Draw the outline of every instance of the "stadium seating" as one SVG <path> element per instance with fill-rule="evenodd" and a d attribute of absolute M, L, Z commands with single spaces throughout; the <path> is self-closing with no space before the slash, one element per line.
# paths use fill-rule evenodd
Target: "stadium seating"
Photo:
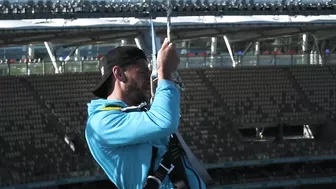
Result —
<path fill-rule="evenodd" d="M 234 122 L 239 125 L 254 123 L 260 124 L 275 123 L 288 123 L 291 121 L 299 121 L 304 120 L 310 117 L 310 112 L 293 87 L 287 76 L 285 71 L 281 67 L 267 68 L 262 69 L 255 67 L 249 68 L 229 69 L 221 69 L 205 70 L 206 75 L 220 94 L 224 101 L 229 107 L 234 116 Z"/>
<path fill-rule="evenodd" d="M 236 148 L 234 133 L 230 132 L 229 128 L 224 126 L 225 124 L 229 124 L 229 120 L 225 120 L 227 112 L 226 112 L 218 99 L 216 99 L 205 83 L 202 78 L 202 70 L 198 69 L 186 69 L 179 72 L 181 77 L 186 81 L 185 85 L 186 89 L 182 94 L 181 105 L 182 115 L 180 131 L 187 141 L 189 141 L 192 149 L 205 163 L 213 163 L 227 161 L 232 161 L 234 154 L 238 153 L 243 148 Z"/>
<path fill-rule="evenodd" d="M 334 161 L 329 161 L 323 162 L 317 161 L 319 162 L 301 163 L 281 164 L 269 165 L 262 167 L 258 167 L 254 166 L 250 167 L 244 167 L 228 169 L 218 169 L 210 170 L 210 174 L 223 185 L 232 184 L 236 184 L 253 183 L 257 183 L 261 181 L 281 181 L 300 178 L 301 179 L 306 178 L 310 178 L 328 176 L 335 176 L 335 166 Z"/>
<path fill-rule="evenodd" d="M 1 162 L 5 165 L 9 167 L 11 171 L 7 174 L 12 174 L 13 178 L 9 179 L 1 175 L 0 182 L 3 185 L 10 185 L 30 182 L 42 175 L 44 179 L 48 179 L 49 175 L 52 174 L 60 176 L 64 173 L 81 170 L 77 164 L 73 164 L 73 155 L 70 150 L 54 130 L 53 125 L 50 121 L 48 114 L 35 99 L 28 87 L 19 77 L 2 77 L 0 80 L 1 91 L 0 92 L 1 113 L 0 120 Z M 50 177 L 50 179 L 54 179 L 58 177 Z"/>
<path fill-rule="evenodd" d="M 335 119 L 336 67 L 328 66 L 295 66 L 289 67 L 218 68 L 214 69 L 208 68 L 179 69 L 180 74 L 185 83 L 186 88 L 181 97 L 181 109 L 182 115 L 180 131 L 186 141 L 197 156 L 206 164 L 212 164 L 248 160 L 258 160 L 302 156 L 331 155 L 335 154 L 335 144 L 312 140 L 287 140 L 279 142 L 245 142 L 238 129 L 250 126 L 263 126 L 269 124 L 306 124 L 312 121 L 323 123 Z M 98 71 L 92 73 L 71 73 L 55 75 L 41 75 L 0 77 L 1 90 L 0 95 L 1 108 L 0 127 L 0 182 L 3 186 L 43 180 L 49 180 L 67 177 L 102 174 L 101 170 L 94 162 L 87 149 L 84 139 L 84 132 L 87 116 L 87 103 L 96 98 L 90 93 L 100 78 Z M 234 174 L 228 170 L 216 169 L 214 175 L 223 175 L 215 179 L 224 184 L 235 184 L 238 177 L 242 181 L 246 182 L 280 178 L 288 178 L 279 171 L 269 172 L 265 175 L 260 172 L 241 170 L 236 169 Z M 84 153 L 74 153 L 64 141 L 64 136 L 69 136 L 76 144 L 76 149 L 81 149 Z M 322 171 L 308 166 L 295 168 L 295 172 L 301 170 L 312 175 Z M 292 179 L 297 174 L 306 174 L 301 172 L 289 175 Z M 335 169 L 324 169 L 324 174 Z"/>
<path fill-rule="evenodd" d="M 86 122 L 87 114 L 87 105 L 86 105 L 89 101 L 89 99 L 94 97 L 90 93 L 90 88 L 88 88 L 92 86 L 92 81 L 96 82 L 98 78 L 95 74 L 96 78 L 97 79 L 91 80 L 92 74 L 66 74 L 62 75 L 58 75 L 38 76 L 26 77 L 36 91 L 41 97 L 41 98 L 51 110 L 60 120 L 61 124 L 65 127 L 66 133 L 70 133 L 78 131 L 83 131 L 84 126 Z M 78 134 L 83 134 L 82 132 Z"/>
<path fill-rule="evenodd" d="M 290 71 L 311 103 L 316 107 L 316 111 L 320 112 L 324 112 L 333 119 L 335 119 L 336 105 L 336 83 L 335 77 L 328 66 L 322 66 L 319 65 L 315 66 L 310 66 L 290 67 Z M 336 69 L 333 66 L 332 69 Z"/>

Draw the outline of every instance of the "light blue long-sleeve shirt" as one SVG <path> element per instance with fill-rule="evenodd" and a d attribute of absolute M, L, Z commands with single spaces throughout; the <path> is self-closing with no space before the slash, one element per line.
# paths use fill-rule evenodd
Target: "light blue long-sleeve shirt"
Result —
<path fill-rule="evenodd" d="M 167 80 L 159 80 L 154 100 L 149 111 L 143 112 L 129 112 L 127 113 L 116 110 L 104 111 L 100 109 L 110 105 L 125 107 L 128 105 L 120 101 L 103 99 L 93 100 L 88 105 L 88 113 L 89 115 L 85 132 L 85 136 L 91 153 L 95 160 L 102 168 L 113 183 L 120 189 L 142 189 L 146 181 L 151 162 L 152 146 L 158 147 L 158 153 L 155 163 L 155 171 L 158 167 L 160 161 L 167 149 L 170 135 L 178 129 L 180 113 L 180 94 L 178 90 L 172 82 Z M 192 168 L 186 157 L 184 157 L 184 163 L 191 189 L 205 189 L 206 187 L 204 183 L 196 172 Z M 172 189 L 174 188 L 170 181 L 168 175 L 162 182 L 162 189 Z"/>

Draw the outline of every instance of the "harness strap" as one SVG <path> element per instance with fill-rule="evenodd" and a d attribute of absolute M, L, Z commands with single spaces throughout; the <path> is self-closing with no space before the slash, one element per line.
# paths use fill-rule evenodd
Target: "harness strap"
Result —
<path fill-rule="evenodd" d="M 159 189 L 161 186 L 161 184 L 164 179 L 167 175 L 169 176 L 170 180 L 176 189 L 190 189 L 188 178 L 186 174 L 185 169 L 183 162 L 182 157 L 183 150 L 180 145 L 178 139 L 175 134 L 173 134 L 170 140 L 167 152 L 166 152 L 162 158 L 162 160 L 159 165 L 159 167 L 154 173 L 149 175 L 145 187 L 144 185 L 144 189 Z"/>
<path fill-rule="evenodd" d="M 178 140 L 177 135 L 173 134 L 170 140 L 167 152 L 163 156 L 159 165 L 159 167 L 155 172 L 154 170 L 155 164 L 155 160 L 157 156 L 158 148 L 152 146 L 152 151 L 151 164 L 149 169 L 148 174 L 147 180 L 145 184 L 144 189 L 159 189 L 164 178 L 168 175 L 171 181 L 176 189 L 190 189 L 188 180 L 182 160 L 182 155 L 183 150 Z M 117 106 L 113 106 L 109 105 L 105 107 L 99 110 L 114 110 L 119 111 L 128 112 L 136 110 L 141 111 L 146 111 L 146 104 L 142 104 L 138 106 L 124 108 Z"/>
<path fill-rule="evenodd" d="M 152 149 L 151 166 L 150 164 L 149 172 L 147 173 L 152 174 L 154 172 L 155 162 L 155 160 L 157 156 L 158 148 L 157 148 L 153 146 Z"/>
<path fill-rule="evenodd" d="M 103 111 L 112 110 L 121 110 L 121 107 L 107 107 L 109 106 L 99 109 L 101 110 L 105 110 Z"/>
<path fill-rule="evenodd" d="M 147 103 L 144 102 L 137 106 L 124 107 L 124 108 L 119 106 L 109 105 L 106 106 L 100 109 L 101 110 L 106 110 L 104 111 L 112 110 L 116 110 L 124 112 L 141 111 L 147 111 L 148 105 L 147 107 Z"/>
<path fill-rule="evenodd" d="M 180 144 L 180 143 L 176 135 L 174 134 L 173 134 L 170 140 L 169 146 L 171 155 L 171 158 L 175 167 L 175 171 L 174 169 L 171 173 L 168 173 L 169 177 L 172 182 L 174 186 L 174 188 L 181 189 L 188 189 L 192 188 L 189 185 L 188 178 L 186 172 L 185 167 L 183 163 L 183 155 L 184 151 Z"/>
<path fill-rule="evenodd" d="M 157 148 L 153 146 L 152 149 L 152 153 L 151 162 L 149 170 L 148 174 L 149 172 L 148 176 L 151 174 L 153 174 L 155 165 L 155 159 L 157 156 L 158 148 Z M 118 189 L 118 188 L 112 181 L 113 187 L 112 185 L 112 189 Z"/>

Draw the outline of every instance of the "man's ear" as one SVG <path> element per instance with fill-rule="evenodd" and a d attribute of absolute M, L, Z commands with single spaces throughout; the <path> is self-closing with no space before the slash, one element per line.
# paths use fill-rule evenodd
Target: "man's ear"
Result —
<path fill-rule="evenodd" d="M 118 66 L 114 66 L 112 69 L 113 74 L 117 81 L 118 80 L 124 82 L 126 82 L 127 79 L 125 74 L 123 70 Z"/>

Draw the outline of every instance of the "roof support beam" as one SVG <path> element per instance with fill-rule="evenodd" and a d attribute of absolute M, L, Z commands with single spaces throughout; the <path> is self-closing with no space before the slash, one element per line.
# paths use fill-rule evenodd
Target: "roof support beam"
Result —
<path fill-rule="evenodd" d="M 54 50 L 51 43 L 47 42 L 44 42 L 44 44 L 51 60 L 54 67 L 55 71 L 56 74 L 60 73 L 60 72 L 57 66 L 57 63 L 55 55 Z"/>
<path fill-rule="evenodd" d="M 235 67 L 236 65 L 236 63 L 234 59 L 233 52 L 231 48 L 231 46 L 228 38 L 226 38 L 228 37 L 224 35 L 223 38 L 226 45 L 228 51 L 230 55 L 231 61 L 232 59 L 232 67 Z"/>

